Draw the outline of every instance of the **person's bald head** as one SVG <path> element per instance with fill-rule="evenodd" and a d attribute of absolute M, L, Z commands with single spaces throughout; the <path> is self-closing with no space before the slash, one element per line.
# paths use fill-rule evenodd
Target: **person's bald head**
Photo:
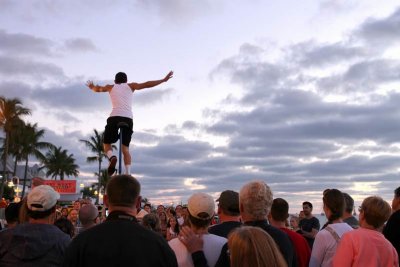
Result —
<path fill-rule="evenodd" d="M 94 225 L 96 220 L 96 219 L 98 216 L 98 210 L 96 206 L 92 204 L 87 204 L 83 206 L 82 206 L 79 211 L 79 219 L 83 226 L 89 225 L 93 223 Z"/>

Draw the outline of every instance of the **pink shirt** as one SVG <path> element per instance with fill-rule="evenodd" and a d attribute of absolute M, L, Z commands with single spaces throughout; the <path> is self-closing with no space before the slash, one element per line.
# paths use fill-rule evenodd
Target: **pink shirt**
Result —
<path fill-rule="evenodd" d="M 392 245 L 380 232 L 364 228 L 360 228 L 346 233 L 342 237 L 333 260 L 333 267 L 346 267 L 351 266 L 374 267 L 398 267 L 399 265 L 397 253 Z"/>

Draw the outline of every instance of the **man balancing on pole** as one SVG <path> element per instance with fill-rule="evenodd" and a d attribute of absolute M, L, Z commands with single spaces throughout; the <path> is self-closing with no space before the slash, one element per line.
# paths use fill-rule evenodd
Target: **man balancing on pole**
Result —
<path fill-rule="evenodd" d="M 129 146 L 131 139 L 133 126 L 132 113 L 132 94 L 134 91 L 153 87 L 167 81 L 174 76 L 171 70 L 163 79 L 159 80 L 149 81 L 142 83 L 127 83 L 127 75 L 122 72 L 118 72 L 115 76 L 115 84 L 102 86 L 94 85 L 92 81 L 89 80 L 86 84 L 90 89 L 96 92 L 109 92 L 112 104 L 112 111 L 108 119 L 105 127 L 103 143 L 104 147 L 104 152 L 107 156 L 109 160 L 108 173 L 109 175 L 113 175 L 116 170 L 115 168 L 117 161 L 117 157 L 113 155 L 112 148 L 112 144 L 116 142 L 119 138 L 118 129 L 118 125 L 121 121 L 129 125 L 129 129 L 123 130 L 122 150 L 125 168 L 125 174 L 130 175 L 131 157 L 129 150 Z"/>

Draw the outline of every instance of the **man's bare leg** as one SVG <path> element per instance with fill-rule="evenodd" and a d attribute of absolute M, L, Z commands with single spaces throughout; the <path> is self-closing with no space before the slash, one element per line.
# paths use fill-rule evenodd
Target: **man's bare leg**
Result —
<path fill-rule="evenodd" d="M 107 156 L 109 160 L 108 173 L 110 176 L 114 174 L 115 172 L 115 168 L 117 161 L 117 157 L 113 155 L 112 149 L 112 145 L 110 144 L 105 144 L 104 142 L 103 146 L 104 148 L 104 152 Z"/>
<path fill-rule="evenodd" d="M 131 156 L 129 151 L 129 147 L 124 145 L 122 145 L 122 151 L 124 158 L 125 170 L 125 174 L 126 174 L 130 175 L 131 173 L 130 169 L 131 165 Z"/>

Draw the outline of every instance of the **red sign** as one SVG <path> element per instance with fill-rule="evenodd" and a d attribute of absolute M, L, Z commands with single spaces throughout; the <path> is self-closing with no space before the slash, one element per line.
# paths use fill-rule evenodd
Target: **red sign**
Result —
<path fill-rule="evenodd" d="M 62 194 L 75 194 L 76 192 L 76 180 L 45 180 L 44 179 L 43 184 L 51 186 L 58 192 Z"/>

